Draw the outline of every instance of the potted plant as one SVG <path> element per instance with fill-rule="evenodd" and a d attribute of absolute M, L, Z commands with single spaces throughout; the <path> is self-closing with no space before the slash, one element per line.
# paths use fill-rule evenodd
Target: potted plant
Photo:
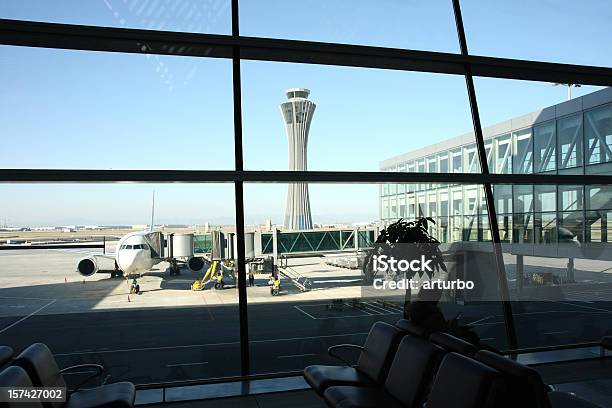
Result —
<path fill-rule="evenodd" d="M 442 271 L 448 272 L 439 247 L 440 242 L 428 232 L 428 227 L 436 222 L 431 217 L 423 217 L 412 221 L 408 221 L 402 218 L 382 230 L 376 240 L 373 249 L 366 254 L 363 265 L 364 285 L 372 285 L 379 271 L 374 268 L 374 258 L 386 254 L 388 258 L 393 257 L 397 260 L 425 259 L 430 260 L 429 265 L 430 270 L 421 271 L 431 279 L 435 272 Z M 408 286 L 405 291 L 404 302 L 404 317 L 408 317 L 407 315 L 411 300 L 411 291 Z M 413 279 L 417 272 L 411 271 L 406 271 L 402 279 Z"/>
<path fill-rule="evenodd" d="M 374 257 L 383 255 L 392 256 L 397 260 L 401 259 L 410 260 L 418 259 L 422 256 L 430 261 L 429 265 L 431 269 L 421 272 L 421 277 L 425 274 L 431 280 L 435 273 L 441 270 L 448 273 L 442 254 L 439 248 L 440 243 L 436 238 L 429 234 L 428 228 L 431 223 L 436 224 L 432 218 L 427 217 L 410 221 L 400 219 L 381 231 L 374 245 L 373 249 L 368 252 L 364 261 L 363 271 L 365 284 L 371 286 L 377 274 L 373 264 Z M 417 297 L 413 300 L 410 286 L 405 289 L 403 313 L 405 318 L 410 320 L 416 325 L 427 328 L 433 331 L 442 331 L 450 333 L 480 347 L 486 347 L 480 343 L 478 335 L 474 332 L 472 327 L 459 324 L 460 314 L 450 320 L 446 319 L 440 309 L 439 304 L 442 294 L 442 289 L 438 288 L 425 289 L 421 287 Z M 413 279 L 416 272 L 407 271 L 402 279 Z"/>

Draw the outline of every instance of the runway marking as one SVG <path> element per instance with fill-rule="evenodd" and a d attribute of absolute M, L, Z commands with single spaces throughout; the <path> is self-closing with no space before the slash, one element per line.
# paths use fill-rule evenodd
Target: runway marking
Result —
<path fill-rule="evenodd" d="M 80 351 L 65 353 L 55 353 L 54 356 L 68 356 L 90 354 L 98 354 L 115 353 L 141 351 L 158 350 L 204 347 L 210 346 L 233 345 L 237 345 L 241 343 L 238 340 L 233 342 L 228 342 L 210 343 L 186 345 L 166 346 L 142 348 L 118 349 L 114 350 Z M 357 336 L 367 335 L 369 332 L 362 332 L 358 333 L 352 333 L 328 335 L 316 336 L 310 336 L 291 338 L 270 339 L 260 340 L 250 340 L 249 343 L 260 343 L 284 341 L 306 340 L 313 339 L 338 337 Z"/>
<path fill-rule="evenodd" d="M 184 363 L 168 364 L 167 367 L 174 367 L 185 366 L 204 365 L 209 363 L 207 362 L 196 362 L 194 363 Z"/>
<path fill-rule="evenodd" d="M 608 314 L 612 313 L 612 311 L 608 310 L 599 309 L 600 311 L 595 312 L 591 312 L 580 310 L 558 310 L 544 311 L 532 312 L 516 313 L 513 315 L 519 316 L 536 315 L 540 314 L 557 313 L 579 313 L 586 314 L 584 313 L 593 314 Z"/>
<path fill-rule="evenodd" d="M 353 310 L 360 312 L 360 314 L 356 314 L 348 315 L 345 314 L 338 316 L 316 317 L 302 309 L 305 307 L 309 307 L 326 306 L 330 304 L 314 304 L 312 305 L 306 305 L 300 306 L 294 305 L 293 307 L 301 312 L 310 318 L 314 320 L 341 319 L 344 318 L 355 318 L 371 316 L 384 316 L 400 314 L 401 312 L 397 311 L 393 311 L 387 310 L 384 313 L 373 308 L 373 305 L 367 304 L 362 308 L 356 308 Z M 344 303 L 345 306 L 352 308 L 352 305 L 348 303 Z M 381 307 L 378 308 L 382 309 Z"/>
<path fill-rule="evenodd" d="M 609 313 L 612 313 L 612 310 L 608 310 L 594 307 L 570 303 L 557 301 L 556 303 L 573 306 L 576 307 L 581 307 L 587 309 L 595 310 L 597 311 Z"/>
<path fill-rule="evenodd" d="M 362 308 L 354 308 L 354 309 L 362 312 L 369 316 L 371 316 L 378 313 L 371 313 L 365 310 L 365 306 Z M 350 317 L 359 317 L 359 315 L 355 316 L 356 315 L 351 315 L 347 316 L 343 316 L 325 317 L 328 318 L 333 318 Z M 345 304 L 346 306 L 351 307 L 351 305 L 346 303 Z"/>
<path fill-rule="evenodd" d="M 317 320 L 337 319 L 350 318 L 360 318 L 374 316 L 374 317 L 381 316 L 389 316 L 399 314 L 399 313 L 376 314 L 374 314 L 365 312 L 368 314 L 358 315 L 346 315 L 342 316 L 326 317 L 317 318 Z"/>
<path fill-rule="evenodd" d="M 0 334 L 11 328 L 24 321 L 30 317 L 44 309 L 57 301 L 58 300 L 54 299 L 49 302 L 33 312 L 26 316 L 20 319 L 8 326 L 0 330 Z"/>
<path fill-rule="evenodd" d="M 367 307 L 368 307 L 373 310 L 383 314 L 389 312 L 389 310 L 385 309 L 382 307 L 372 303 L 368 302 L 366 302 Z"/>
<path fill-rule="evenodd" d="M 278 356 L 277 359 L 286 358 L 304 357 L 307 356 L 315 356 L 318 354 L 314 353 L 307 353 L 303 354 L 289 355 Z"/>
<path fill-rule="evenodd" d="M 314 320 L 317 320 L 317 318 L 308 313 L 303 310 L 298 306 L 294 306 L 294 308 L 295 308 L 307 316 Z"/>
<path fill-rule="evenodd" d="M 485 320 L 487 320 L 496 316 L 490 315 L 469 323 L 466 325 L 475 325 Z"/>
<path fill-rule="evenodd" d="M 568 331 L 554 331 L 552 332 L 546 332 L 541 334 L 543 335 L 547 335 L 558 334 L 562 334 L 570 332 Z"/>
<path fill-rule="evenodd" d="M 32 300 L 39 300 L 48 301 L 55 300 L 57 299 L 47 298 L 43 298 L 25 297 L 7 296 L 0 296 L 0 299 L 13 299 Z"/>

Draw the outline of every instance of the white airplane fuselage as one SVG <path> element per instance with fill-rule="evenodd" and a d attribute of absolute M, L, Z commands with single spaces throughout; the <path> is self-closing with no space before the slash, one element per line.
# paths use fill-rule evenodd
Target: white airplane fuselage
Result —
<path fill-rule="evenodd" d="M 126 277 L 136 275 L 140 275 L 149 270 L 155 265 L 163 261 L 163 259 L 152 257 L 152 251 L 145 239 L 145 235 L 151 233 L 148 231 L 143 232 L 138 232 L 130 233 L 124 236 L 118 241 L 115 253 L 115 260 L 119 269 L 123 272 Z"/>

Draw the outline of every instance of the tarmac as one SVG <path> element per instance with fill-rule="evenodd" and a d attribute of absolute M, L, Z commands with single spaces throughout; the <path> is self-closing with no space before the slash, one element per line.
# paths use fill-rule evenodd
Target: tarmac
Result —
<path fill-rule="evenodd" d="M 8 344 L 19 352 L 33 342 L 41 341 L 49 345 L 61 366 L 91 362 L 104 364 L 114 381 L 127 380 L 143 384 L 240 375 L 239 311 L 237 289 L 190 291 L 190 285 L 204 273 L 185 270 L 178 276 L 169 276 L 163 262 L 139 280 L 142 294 L 130 295 L 127 280 L 100 273 L 84 279 L 76 272 L 76 263 L 88 250 L 29 250 L 0 250 L 0 344 Z M 350 299 L 361 297 L 360 271 L 326 265 L 322 257 L 290 259 L 290 266 L 313 281 L 312 290 L 303 292 L 283 279 L 281 295 L 271 297 L 267 274 L 256 275 L 256 286 L 247 288 L 251 373 L 266 373 L 299 370 L 310 364 L 339 364 L 327 354 L 327 348 L 333 344 L 348 343 L 362 344 L 372 324 L 377 321 L 396 322 L 402 315 L 401 304 L 387 304 L 366 299 L 363 303 L 353 304 Z M 521 347 L 526 347 L 594 340 L 612 332 L 612 301 L 605 292 L 600 299 L 581 301 L 572 299 L 556 302 L 513 302 L 514 320 Z M 461 324 L 470 324 L 483 341 L 499 349 L 508 348 L 502 307 L 499 303 L 488 302 L 479 304 L 443 304 L 443 310 L 448 317 L 460 316 Z M 577 277 L 607 281 L 610 275 L 601 269 L 604 265 L 576 261 Z M 76 381 L 88 372 L 79 372 L 69 375 L 69 381 Z M 511 259 L 506 267 L 512 272 Z"/>

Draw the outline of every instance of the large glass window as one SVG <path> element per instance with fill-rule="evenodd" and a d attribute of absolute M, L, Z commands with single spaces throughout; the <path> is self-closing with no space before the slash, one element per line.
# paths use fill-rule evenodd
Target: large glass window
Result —
<path fill-rule="evenodd" d="M 471 144 L 463 148 L 463 154 L 464 166 L 463 171 L 467 173 L 476 173 L 480 171 L 480 166 L 478 160 L 478 156 L 475 145 Z"/>
<path fill-rule="evenodd" d="M 534 227 L 535 243 L 548 244 L 557 242 L 557 213 L 556 215 L 557 205 L 556 201 L 557 195 L 556 186 L 544 185 L 534 185 L 535 199 L 535 223 Z"/>
<path fill-rule="evenodd" d="M 496 138 L 495 141 L 496 146 L 495 167 L 495 173 L 506 174 L 512 173 L 512 145 L 511 140 L 512 140 L 510 135 L 505 135 Z"/>
<path fill-rule="evenodd" d="M 235 228 L 234 189 L 232 184 L 127 184 L 0 184 L 2 223 L 0 229 L 0 244 L 13 243 L 17 249 L 0 251 L 0 309 L 2 313 L 0 344 L 9 344 L 18 352 L 38 341 L 49 345 L 61 368 L 86 363 L 103 364 L 112 381 L 129 381 L 140 384 L 206 379 L 239 375 L 241 366 L 239 336 L 238 297 L 235 281 L 236 272 L 231 263 L 215 270 L 222 272 L 225 289 L 216 291 L 208 285 L 203 291 L 191 291 L 193 281 L 202 281 L 213 260 L 233 257 L 213 253 L 211 236 L 215 230 L 226 241 Z M 92 374 L 82 368 L 64 376 L 73 388 Z M 166 258 L 171 255 L 163 240 L 173 240 L 182 253 L 172 252 L 179 262 L 176 274 Z M 71 245 L 75 248 L 58 249 L 35 249 L 40 244 Z M 201 260 L 199 267 L 192 269 L 187 262 L 194 257 Z M 138 293 L 130 292 L 133 277 L 137 277 Z M 149 232 L 154 204 L 153 233 Z M 192 242 L 183 234 L 193 234 L 193 247 L 188 246 Z"/>
<path fill-rule="evenodd" d="M 534 164 L 536 173 L 548 172 L 556 170 L 556 125 L 554 120 L 546 123 L 537 125 L 534 128 Z"/>
<path fill-rule="evenodd" d="M 406 161 L 400 154 L 421 149 L 437 141 L 441 142 L 457 134 L 457 129 L 470 129 L 471 123 L 465 85 L 462 76 L 401 71 L 278 62 L 242 61 L 241 66 L 244 160 L 244 169 L 250 170 L 377 171 L 382 167 L 398 172 L 398 165 Z M 280 105 L 292 110 L 307 109 L 308 114 L 301 126 L 286 122 L 280 112 Z M 309 90 L 308 98 L 294 98 L 291 89 L 301 86 Z M 423 153 L 418 162 L 416 171 L 425 173 L 429 169 L 424 159 L 427 153 Z M 448 119 L 444 121 L 437 120 L 442 112 L 448 112 Z M 288 150 L 295 159 L 289 160 Z"/>
<path fill-rule="evenodd" d="M 563 118 L 557 120 L 557 150 L 558 156 L 557 160 L 559 170 L 583 166 L 583 152 L 582 145 L 583 141 L 582 128 L 582 113 Z"/>
<path fill-rule="evenodd" d="M 0 14 L 3 18 L 36 21 L 110 27 L 133 28 L 152 30 L 189 32 L 217 34 L 231 34 L 231 0 L 172 0 L 158 1 L 136 0 L 129 1 L 121 0 L 88 1 L 76 0 L 55 0 L 51 2 L 44 0 L 3 0 L 0 4 Z"/>
<path fill-rule="evenodd" d="M 608 186 L 590 186 L 586 188 L 586 222 L 587 228 L 585 240 L 591 243 L 608 243 L 612 242 L 612 187 Z"/>
<path fill-rule="evenodd" d="M 513 134 L 515 146 L 513 156 L 513 172 L 517 174 L 528 174 L 533 172 L 533 149 L 532 130 L 530 128 L 514 132 Z"/>
<path fill-rule="evenodd" d="M 548 346 L 583 342 L 596 342 L 610 327 L 609 296 L 601 294 L 610 283 L 606 271 L 612 264 L 608 253 L 609 245 L 602 238 L 608 235 L 607 210 L 583 211 L 583 186 L 537 184 L 533 186 L 525 185 L 494 185 L 494 192 L 500 232 L 505 232 L 509 226 L 514 229 L 512 243 L 507 240 L 502 246 L 504 263 L 511 298 L 517 301 L 512 304 L 519 347 Z M 591 195 L 596 209 L 600 204 L 608 208 L 612 192 L 603 186 L 586 187 L 587 206 Z M 514 190 L 514 209 L 509 206 L 509 191 Z M 514 214 L 514 226 L 508 225 L 513 221 L 504 214 L 510 211 Z M 588 226 L 587 236 L 582 231 L 584 224 Z M 593 237 L 593 243 L 586 240 L 590 232 Z"/>
<path fill-rule="evenodd" d="M 529 243 L 533 242 L 533 186 L 529 185 L 516 185 L 513 189 L 513 212 L 514 216 L 513 227 L 513 242 L 518 243 Z"/>
<path fill-rule="evenodd" d="M 452 170 L 453 173 L 458 173 L 463 172 L 462 159 L 462 153 L 461 149 L 456 149 L 451 152 L 451 156 Z"/>
<path fill-rule="evenodd" d="M 2 135 L 0 198 L 0 342 L 20 350 L 36 340 L 50 345 L 62 367 L 80 363 L 104 363 L 113 380 L 147 384 L 301 370 L 309 364 L 334 364 L 326 349 L 336 343 L 362 343 L 374 321 L 396 322 L 404 313 L 404 302 L 363 294 L 370 284 L 364 262 L 380 231 L 401 218 L 431 217 L 426 229 L 438 241 L 448 270 L 435 277 L 474 281 L 476 290 L 445 290 L 438 305 L 445 318 L 467 327 L 482 343 L 502 350 L 510 347 L 508 315 L 501 310 L 501 268 L 505 269 L 519 348 L 593 341 L 610 334 L 612 189 L 593 175 L 612 174 L 612 92 L 577 82 L 593 82 L 604 70 L 559 65 L 550 79 L 537 64 L 459 56 L 451 2 L 342 0 L 330 1 L 128 0 L 77 1 L 7 0 L 0 3 L 0 67 L 0 119 Z M 469 50 L 490 55 L 474 32 L 488 25 L 498 30 L 515 10 L 491 3 L 474 15 L 474 5 L 465 4 L 468 33 Z M 501 56 L 530 53 L 543 47 L 504 49 L 504 35 L 517 34 L 517 40 L 539 38 L 542 5 L 531 5 L 520 29 L 501 33 Z M 492 186 L 502 246 L 491 246 L 492 230 L 482 184 L 465 184 L 467 179 L 483 184 L 502 179 L 519 183 Z M 473 72 L 524 79 L 474 78 L 480 114 L 472 118 L 464 75 Z M 592 7 L 599 15 L 563 34 L 602 38 L 600 5 Z M 390 182 L 389 172 L 420 174 L 451 173 L 448 180 Z M 482 174 L 473 124 L 481 122 L 485 156 L 491 173 L 522 175 L 505 177 Z M 572 50 L 574 59 L 610 57 L 596 40 Z M 138 269 L 123 267 L 125 253 L 155 262 Z M 584 174 L 584 185 L 568 185 L 566 174 Z M 231 25 L 231 5 L 239 4 L 240 24 Z M 497 7 L 502 20 L 481 18 Z M 413 50 L 452 51 L 457 55 L 437 55 Z M 503 263 L 496 263 L 491 250 L 501 248 Z M 68 374 L 68 384 L 77 383 L 83 373 Z M 248 321 L 237 305 L 248 301 Z M 237 242 L 244 239 L 245 253 L 237 254 Z M 248 327 L 248 342 L 239 334 Z M 35 248 L 40 244 L 69 247 Z M 150 198 L 156 198 L 152 219 Z M 235 237 L 244 225 L 245 237 Z"/>
<path fill-rule="evenodd" d="M 594 38 L 611 35 L 609 20 L 609 4 L 605 1 L 592 1 L 586 9 L 581 3 L 570 0 L 556 0 L 553 8 L 547 1 L 518 0 L 513 2 L 497 1 L 466 1 L 461 4 L 467 39 L 471 52 L 477 55 L 589 65 L 612 66 L 612 46 L 597 47 L 590 41 Z M 547 47 L 533 47 L 532 40 L 537 37 Z M 514 29 L 501 29 L 513 27 Z"/>
<path fill-rule="evenodd" d="M 454 28 L 454 18 L 452 10 L 447 3 L 422 0 L 413 1 L 409 3 L 401 2 L 374 3 L 368 0 L 336 0 L 332 2 L 321 0 L 310 0 L 302 2 L 289 2 L 278 0 L 268 0 L 264 2 L 256 0 L 240 0 L 241 34 L 250 36 L 365 45 L 384 47 L 417 49 L 450 52 L 458 52 L 458 45 Z"/>
<path fill-rule="evenodd" d="M 5 137 L 2 149 L 2 168 L 101 169 L 234 169 L 231 60 L 220 59 L 96 52 L 5 46 L 0 46 L 2 61 L 0 119 Z"/>
<path fill-rule="evenodd" d="M 407 166 L 407 172 L 414 173 L 415 171 L 415 166 L 413 161 L 410 161 Z M 406 191 L 409 192 L 414 192 L 415 190 L 415 184 L 407 184 L 406 187 Z"/>
<path fill-rule="evenodd" d="M 599 165 L 597 166 L 587 166 L 587 172 L 591 172 L 595 173 L 604 172 L 609 173 L 612 169 L 611 161 L 612 163 L 612 103 L 589 111 L 584 112 L 585 130 L 585 151 L 586 163 L 589 165 Z"/>

